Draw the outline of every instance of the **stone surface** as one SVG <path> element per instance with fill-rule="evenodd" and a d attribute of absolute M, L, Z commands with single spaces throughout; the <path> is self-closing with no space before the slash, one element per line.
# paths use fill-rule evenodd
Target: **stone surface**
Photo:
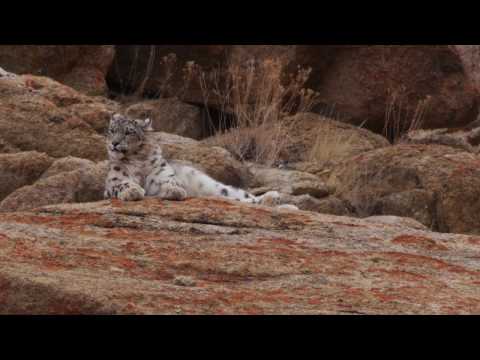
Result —
<path fill-rule="evenodd" d="M 253 165 L 252 164 L 249 168 L 253 175 L 255 184 L 259 187 L 263 188 L 267 191 L 278 191 L 278 192 L 290 195 L 310 195 L 316 198 L 323 198 L 334 192 L 334 189 L 328 186 L 314 175 L 307 173 L 296 171 L 262 167 Z"/>
<path fill-rule="evenodd" d="M 106 74 L 113 60 L 115 52 L 114 47 L 109 45 L 85 45 L 79 46 L 75 45 L 69 46 L 61 45 L 0 45 L 0 62 L 5 70 L 15 73 L 47 76 L 63 83 L 89 95 L 105 95 L 107 91 L 106 78 Z"/>
<path fill-rule="evenodd" d="M 92 116 L 102 116 L 104 123 L 108 123 L 109 114 L 114 112 L 117 108 L 113 104 L 96 98 L 83 95 L 72 89 L 48 78 L 25 75 L 14 78 L 0 78 L 0 138 L 14 147 L 24 151 L 34 151 L 44 152 L 53 157 L 75 156 L 97 161 L 106 159 L 106 149 L 103 137 L 98 134 L 96 130 L 100 129 L 101 125 L 93 125 Z M 80 111 L 83 106 L 90 115 L 83 116 Z"/>
<path fill-rule="evenodd" d="M 15 190 L 22 187 L 34 183 L 47 170 L 54 160 L 45 154 L 32 151 L 34 152 L 25 152 L 9 154 L 0 154 L 0 202 L 9 194 Z"/>
<path fill-rule="evenodd" d="M 135 203 L 107 202 L 54 206 L 30 212 L 0 214 L 0 313 L 5 314 L 480 314 L 480 262 L 479 257 L 480 237 L 442 234 L 419 230 L 404 225 L 295 211 L 283 211 L 213 199 L 194 199 L 183 202 L 172 202 L 149 199 Z"/>
<path fill-rule="evenodd" d="M 395 45 L 391 46 L 338 46 L 298 45 L 295 51 L 295 59 L 293 66 L 312 66 L 312 72 L 307 85 L 319 93 L 321 105 L 325 108 L 334 108 L 340 118 L 357 125 L 366 121 L 365 127 L 380 132 L 384 129 L 387 105 L 392 104 L 402 108 L 401 127 L 406 127 L 411 120 L 420 102 L 430 98 L 423 120 L 423 127 L 428 128 L 440 128 L 461 126 L 475 120 L 478 114 L 479 94 L 471 78 L 467 75 L 465 67 L 458 53 L 449 46 L 432 45 L 428 46 Z"/>
<path fill-rule="evenodd" d="M 359 216 L 384 215 L 394 215 L 413 218 L 428 227 L 443 232 L 480 234 L 480 204 L 477 200 L 480 196 L 480 156 L 451 147 L 436 145 L 401 145 L 371 151 L 352 158 L 336 167 L 330 175 L 329 183 L 336 188 L 336 195 L 349 202 Z"/>
<path fill-rule="evenodd" d="M 204 125 L 204 115 L 200 107 L 184 103 L 173 97 L 168 99 L 161 99 L 141 101 L 127 107 L 124 112 L 129 116 L 136 118 L 150 118 L 152 121 L 152 125 L 155 131 L 159 131 L 178 135 L 189 138 L 198 139 L 205 137 L 206 133 L 206 129 Z"/>
<path fill-rule="evenodd" d="M 31 185 L 21 187 L 12 192 L 0 202 L 0 212 L 17 211 L 31 209 L 52 204 L 71 203 L 79 203 L 103 200 L 103 196 L 105 187 L 105 181 L 108 171 L 108 165 L 106 161 L 97 164 L 93 163 L 89 164 L 72 164 L 72 159 L 68 159 L 69 165 L 74 169 L 73 165 L 78 165 L 76 169 L 70 171 L 61 171 L 62 164 L 56 161 L 43 177 Z"/>

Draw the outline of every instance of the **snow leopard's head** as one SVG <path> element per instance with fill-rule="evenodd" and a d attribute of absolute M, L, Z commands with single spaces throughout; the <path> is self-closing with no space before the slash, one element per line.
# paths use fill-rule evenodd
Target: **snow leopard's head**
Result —
<path fill-rule="evenodd" d="M 126 116 L 119 114 L 114 114 L 111 119 L 107 132 L 107 146 L 110 156 L 117 157 L 115 158 L 126 156 L 139 150 L 142 146 L 145 140 L 145 132 L 152 131 L 151 123 L 152 123 L 150 119 L 141 120 L 137 119 L 132 119 Z"/>

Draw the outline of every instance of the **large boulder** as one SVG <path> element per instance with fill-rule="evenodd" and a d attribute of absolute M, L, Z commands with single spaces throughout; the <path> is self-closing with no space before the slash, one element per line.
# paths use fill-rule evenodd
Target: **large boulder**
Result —
<path fill-rule="evenodd" d="M 106 74 L 114 58 L 115 50 L 113 46 L 107 45 L 85 45 L 81 46 L 49 45 L 0 45 L 0 64 L 5 70 L 19 74 L 29 74 L 49 77 L 63 83 L 89 95 L 103 95 L 107 93 L 106 78 Z"/>
<path fill-rule="evenodd" d="M 0 212 L 17 211 L 25 210 L 53 204 L 68 203 L 78 203 L 96 201 L 102 200 L 105 187 L 105 181 L 108 171 L 108 163 L 105 161 L 96 164 L 92 162 L 87 163 L 88 160 L 71 158 L 57 160 L 39 180 L 32 184 L 24 186 L 11 193 L 4 199 L 0 203 Z"/>
<path fill-rule="evenodd" d="M 463 63 L 467 73 L 470 77 L 474 83 L 478 90 L 480 90 L 480 45 L 452 45 L 458 53 Z"/>
<path fill-rule="evenodd" d="M 405 144 L 375 150 L 356 156 L 336 167 L 330 176 L 329 183 L 336 188 L 336 195 L 349 202 L 359 216 L 384 215 L 394 215 L 412 218 L 433 229 L 443 232 L 449 232 L 473 234 L 480 234 L 480 204 L 477 200 L 480 196 L 480 156 L 451 147 L 439 145 L 406 145 Z"/>
<path fill-rule="evenodd" d="M 117 110 L 116 103 L 97 98 L 85 96 L 70 88 L 48 78 L 26 75 L 22 76 L 0 78 L 0 138 L 11 146 L 23 151 L 37 151 L 46 153 L 53 157 L 75 156 L 95 160 L 105 160 L 107 155 L 104 138 L 98 134 L 107 124 L 111 113 Z"/>
<path fill-rule="evenodd" d="M 177 96 L 194 102 L 203 103 L 203 94 L 197 77 L 188 72 L 187 63 L 193 62 L 205 71 L 209 71 L 218 67 L 225 61 L 228 46 L 220 45 L 163 45 L 153 46 L 131 45 L 117 45 L 116 50 L 116 55 L 107 77 L 110 88 L 121 94 L 135 93 L 139 95 L 170 97 Z"/>
<path fill-rule="evenodd" d="M 427 128 L 440 128 L 461 126 L 475 120 L 478 114 L 479 94 L 467 73 L 460 57 L 451 46 L 332 46 L 298 45 L 295 51 L 296 58 L 292 65 L 312 67 L 312 71 L 307 85 L 319 93 L 319 98 L 322 108 L 334 108 L 343 120 L 356 124 L 365 123 L 365 127 L 380 132 L 384 129 L 387 110 L 392 107 L 399 116 L 391 116 L 399 122 L 399 128 L 407 129 L 417 110 L 424 111 L 421 126 Z"/>
<path fill-rule="evenodd" d="M 259 61 L 266 59 L 280 59 L 281 64 L 287 64 L 294 58 L 295 46 L 291 45 L 160 45 L 152 46 L 130 45 L 118 45 L 116 49 L 116 55 L 112 66 L 108 74 L 108 82 L 111 89 L 120 94 L 130 94 L 166 97 L 178 97 L 185 101 L 218 107 L 222 107 L 222 96 L 217 96 L 214 91 L 225 90 L 225 75 L 224 70 L 231 64 L 237 64 L 242 66 L 252 59 Z"/>
<path fill-rule="evenodd" d="M 479 237 L 435 233 L 419 229 L 415 222 L 356 219 L 296 211 L 279 210 L 216 199 L 192 199 L 181 202 L 147 199 L 140 202 L 129 203 L 106 201 L 95 203 L 51 206 L 28 212 L 0 213 L 0 314 L 373 314 L 478 314 L 480 310 L 480 261 L 478 257 Z"/>
<path fill-rule="evenodd" d="M 135 103 L 127 107 L 124 111 L 126 115 L 136 118 L 150 118 L 152 121 L 152 125 L 155 131 L 158 131 L 175 134 L 185 137 L 196 139 L 200 139 L 206 136 L 207 132 L 205 116 L 201 108 L 183 102 L 175 98 L 148 100 Z"/>
<path fill-rule="evenodd" d="M 25 152 L 9 154 L 0 154 L 0 202 L 9 194 L 17 189 L 27 185 L 33 184 L 50 166 L 55 160 L 45 154 L 33 151 L 31 152 Z"/>

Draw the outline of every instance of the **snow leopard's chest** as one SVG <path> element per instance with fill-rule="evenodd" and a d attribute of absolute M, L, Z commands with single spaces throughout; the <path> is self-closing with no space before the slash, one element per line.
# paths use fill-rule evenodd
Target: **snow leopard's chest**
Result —
<path fill-rule="evenodd" d="M 147 177 L 153 172 L 153 167 L 151 163 L 148 159 L 144 160 L 137 160 L 129 160 L 128 162 L 124 162 L 124 169 L 126 170 L 128 177 L 133 179 L 139 184 L 143 187 L 145 187 Z"/>

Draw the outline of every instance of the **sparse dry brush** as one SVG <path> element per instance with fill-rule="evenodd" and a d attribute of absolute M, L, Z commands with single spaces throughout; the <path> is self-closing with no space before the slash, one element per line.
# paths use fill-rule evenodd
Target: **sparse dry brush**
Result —
<path fill-rule="evenodd" d="M 422 128 L 425 114 L 429 109 L 431 102 L 431 98 L 429 95 L 424 99 L 419 101 L 414 111 L 409 111 L 404 97 L 400 91 L 391 91 L 388 96 L 387 104 L 385 114 L 385 122 L 383 132 L 386 138 L 395 144 L 401 139 L 402 135 Z"/>
<path fill-rule="evenodd" d="M 213 102 L 219 107 L 221 116 L 217 125 L 217 137 L 211 141 L 229 150 L 240 159 L 264 164 L 268 166 L 275 165 L 290 143 L 290 130 L 295 126 L 295 122 L 288 118 L 295 114 L 310 111 L 317 102 L 318 94 L 304 86 L 310 75 L 311 69 L 298 68 L 295 74 L 287 73 L 285 61 L 279 58 L 272 58 L 256 59 L 252 58 L 244 62 L 231 61 L 222 69 L 218 69 L 208 72 L 198 71 L 199 79 L 206 107 Z M 233 115 L 234 120 L 233 124 L 226 120 L 229 115 Z"/>

